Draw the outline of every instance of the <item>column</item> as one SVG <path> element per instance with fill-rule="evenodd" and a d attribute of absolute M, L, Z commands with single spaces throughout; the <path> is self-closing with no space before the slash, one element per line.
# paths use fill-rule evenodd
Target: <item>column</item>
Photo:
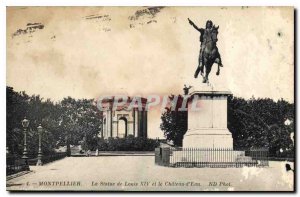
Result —
<path fill-rule="evenodd" d="M 143 111 L 143 137 L 147 137 L 147 111 Z"/>

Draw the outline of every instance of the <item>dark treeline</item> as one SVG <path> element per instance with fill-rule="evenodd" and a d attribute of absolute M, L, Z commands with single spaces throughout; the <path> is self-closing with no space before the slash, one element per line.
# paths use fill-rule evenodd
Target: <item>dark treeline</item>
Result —
<path fill-rule="evenodd" d="M 294 105 L 283 100 L 278 100 L 277 102 L 271 99 L 252 98 L 248 100 L 231 96 L 228 99 L 228 127 L 233 136 L 234 146 L 235 149 L 263 148 L 264 147 L 269 148 L 270 156 L 281 157 L 294 157 L 294 146 L 292 138 L 292 134 L 294 131 Z M 181 146 L 183 137 L 187 129 L 187 117 L 186 112 L 181 112 L 177 110 L 173 111 L 167 108 L 161 117 L 162 122 L 160 127 L 163 131 L 166 138 L 174 143 L 175 146 Z M 179 100 L 183 100 L 183 97 L 179 95 Z M 291 124 L 286 124 L 288 119 Z"/>
<path fill-rule="evenodd" d="M 246 100 L 242 98 L 230 97 L 228 100 L 228 128 L 232 133 L 234 141 L 234 147 L 239 148 L 248 148 L 265 147 L 269 148 L 270 156 L 285 157 L 293 157 L 294 153 L 294 146 L 291 134 L 294 132 L 294 105 L 282 99 L 277 101 L 267 98 L 263 99 L 259 98 L 257 99 L 253 98 Z M 290 120 L 290 125 L 287 124 L 286 120 Z"/>
<path fill-rule="evenodd" d="M 97 108 L 93 99 L 75 99 L 68 97 L 59 102 L 54 102 L 49 99 L 45 100 L 38 95 L 29 96 L 24 92 L 15 92 L 12 87 L 6 87 L 6 93 L 7 101 L 6 105 L 7 129 L 6 134 L 7 146 L 10 152 L 21 155 L 22 154 L 24 139 L 24 135 L 21 122 L 25 116 L 30 122 L 28 130 L 27 142 L 29 155 L 34 156 L 38 153 L 38 135 L 37 128 L 40 123 L 44 129 L 44 132 L 42 136 L 42 145 L 43 155 L 51 154 L 54 150 L 56 148 L 67 145 L 67 150 L 70 151 L 70 144 L 76 145 L 85 138 L 87 144 L 97 144 L 97 136 L 99 133 L 101 122 L 101 113 Z"/>

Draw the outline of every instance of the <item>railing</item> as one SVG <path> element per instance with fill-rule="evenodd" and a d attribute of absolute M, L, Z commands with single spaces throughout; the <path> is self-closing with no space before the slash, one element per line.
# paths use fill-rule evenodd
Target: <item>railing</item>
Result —
<path fill-rule="evenodd" d="M 45 164 L 61 159 L 62 159 L 67 156 L 67 153 L 65 152 L 57 152 L 59 153 L 49 154 L 51 155 L 46 155 L 42 157 L 42 163 Z M 35 158 L 28 159 L 29 166 L 30 165 L 36 165 L 37 161 L 37 160 L 36 156 Z"/>
<path fill-rule="evenodd" d="M 155 153 L 156 155 L 155 160 L 155 164 L 160 165 L 174 167 L 215 167 L 219 168 L 234 167 L 241 167 L 246 166 L 253 167 L 263 167 L 269 165 L 268 158 L 268 149 L 262 149 L 240 150 L 236 150 L 224 148 L 206 148 L 208 149 L 200 148 L 158 148 Z"/>
<path fill-rule="evenodd" d="M 17 173 L 23 171 L 29 170 L 28 167 L 28 165 L 26 165 L 25 160 L 22 159 L 16 155 L 7 155 L 6 158 L 6 175 L 9 175 Z"/>
<path fill-rule="evenodd" d="M 26 171 L 29 170 L 29 165 L 36 165 L 37 161 L 37 158 L 30 158 L 26 160 L 23 159 L 19 156 L 12 154 L 8 154 L 6 157 L 6 175 L 9 175 L 17 173 L 22 171 Z M 63 153 L 56 153 L 42 157 L 42 160 L 43 164 L 49 163 L 63 158 L 67 156 L 67 153 L 65 152 L 61 152 Z M 27 165 L 26 163 L 27 161 Z"/>

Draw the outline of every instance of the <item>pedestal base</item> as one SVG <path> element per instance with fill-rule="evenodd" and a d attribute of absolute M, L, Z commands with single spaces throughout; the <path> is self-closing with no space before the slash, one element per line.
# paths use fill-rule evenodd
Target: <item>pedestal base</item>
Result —
<path fill-rule="evenodd" d="M 183 143 L 183 147 L 186 148 L 191 148 L 189 147 L 198 148 L 228 148 L 232 149 L 233 147 L 233 140 L 232 135 L 229 131 L 228 129 L 204 128 L 202 129 L 192 130 L 188 130 L 186 134 L 184 136 Z"/>
<path fill-rule="evenodd" d="M 184 136 L 183 143 L 183 148 L 222 148 L 233 149 L 233 139 L 231 134 L 227 127 L 227 102 L 228 98 L 231 94 L 231 92 L 227 90 L 219 88 L 214 87 L 211 85 L 198 85 L 196 84 L 194 88 L 190 94 L 189 94 L 192 99 L 188 101 L 188 130 Z"/>

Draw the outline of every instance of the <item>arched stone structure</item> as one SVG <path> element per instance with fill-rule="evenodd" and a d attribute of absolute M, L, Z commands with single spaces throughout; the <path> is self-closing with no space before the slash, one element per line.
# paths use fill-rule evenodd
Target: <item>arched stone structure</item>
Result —
<path fill-rule="evenodd" d="M 117 125 L 118 123 L 117 136 L 120 138 L 127 137 L 128 135 L 128 129 L 127 118 L 125 116 L 121 116 L 123 117 L 118 118 L 118 122 Z"/>
<path fill-rule="evenodd" d="M 111 99 L 106 99 L 101 102 L 106 106 L 106 110 L 103 111 L 103 121 L 102 130 L 101 136 L 106 139 L 110 137 L 116 138 L 117 137 L 122 138 L 131 135 L 135 137 L 147 137 L 147 112 L 145 108 L 147 101 L 147 99 L 139 97 L 133 97 L 135 98 L 128 97 L 127 102 L 122 106 L 114 110 L 113 108 L 114 98 L 113 96 Z M 142 106 L 135 105 L 133 108 L 129 107 L 133 99 L 138 100 Z M 120 125 L 123 124 L 121 121 L 125 121 L 125 128 L 124 132 L 121 131 Z"/>

